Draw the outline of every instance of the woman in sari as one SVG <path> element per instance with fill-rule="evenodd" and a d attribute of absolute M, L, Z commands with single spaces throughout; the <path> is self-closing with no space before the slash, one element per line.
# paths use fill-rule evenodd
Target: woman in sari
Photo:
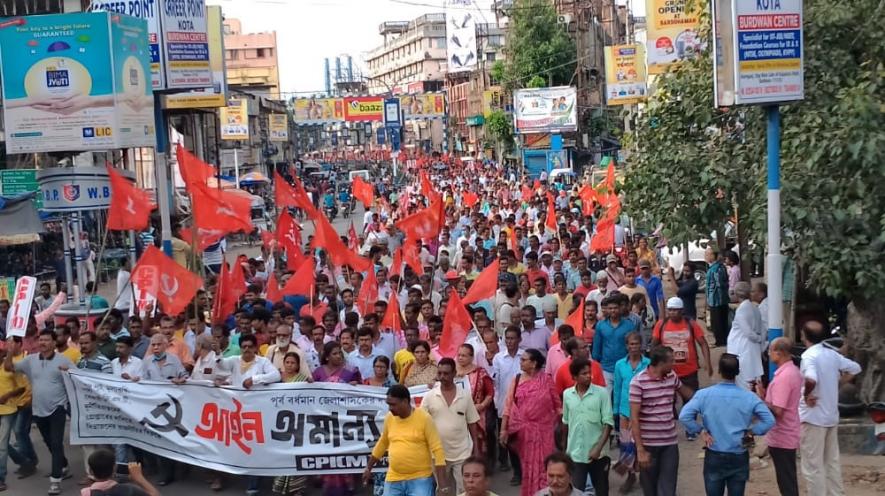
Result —
<path fill-rule="evenodd" d="M 547 478 L 543 459 L 555 450 L 554 433 L 555 426 L 561 421 L 561 399 L 555 393 L 552 379 L 544 370 L 545 360 L 541 352 L 535 349 L 529 349 L 523 352 L 520 362 L 521 373 L 516 376 L 510 386 L 506 397 L 500 437 L 501 444 L 505 446 L 510 443 L 519 456 L 522 471 L 521 496 L 531 496 L 547 485 Z"/>
<path fill-rule="evenodd" d="M 276 476 L 273 481 L 273 494 L 277 496 L 302 496 L 306 491 L 308 478 L 305 476 Z M 299 355 L 294 352 L 289 352 L 284 355 L 283 366 L 281 370 L 281 383 L 312 382 L 312 378 L 306 373 L 301 370 Z"/>
<path fill-rule="evenodd" d="M 486 446 L 487 435 L 486 430 L 488 412 L 494 398 L 494 386 L 491 378 L 483 367 L 477 367 L 474 358 L 475 354 L 473 346 L 469 344 L 463 344 L 459 349 L 456 364 L 457 377 L 465 377 L 469 381 L 473 402 L 482 420 L 478 423 L 478 431 L 476 442 L 481 453 L 488 453 Z"/>
<path fill-rule="evenodd" d="M 346 366 L 340 343 L 333 341 L 325 344 L 321 357 L 321 366 L 314 370 L 313 375 L 314 382 L 322 382 L 357 385 L 362 383 L 359 370 L 350 368 Z M 323 496 L 353 496 L 356 485 L 356 478 L 351 475 L 321 475 L 323 486 Z"/>
<path fill-rule="evenodd" d="M 390 377 L 390 360 L 385 356 L 377 356 L 373 363 L 373 368 L 374 376 L 363 380 L 364 385 L 388 388 L 396 382 Z M 383 496 L 384 492 L 384 488 L 386 473 L 377 472 L 373 474 L 373 496 Z"/>
<path fill-rule="evenodd" d="M 430 359 L 430 345 L 425 341 L 419 341 L 413 345 L 412 352 L 415 357 L 415 361 L 407 365 L 404 369 L 402 375 L 402 384 L 407 387 L 419 385 L 432 385 L 437 379 L 437 365 Z"/>

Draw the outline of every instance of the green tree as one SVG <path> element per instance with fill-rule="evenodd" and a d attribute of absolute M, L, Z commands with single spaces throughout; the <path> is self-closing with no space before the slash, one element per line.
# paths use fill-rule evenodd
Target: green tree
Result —
<path fill-rule="evenodd" d="M 576 66 L 576 46 L 562 25 L 557 23 L 557 14 L 550 0 L 514 0 L 505 50 L 506 61 L 500 65 L 496 76 L 493 67 L 493 76 L 502 83 L 507 90 L 529 87 L 567 85 L 571 82 Z"/>
<path fill-rule="evenodd" d="M 782 217 L 784 246 L 808 275 L 808 286 L 822 294 L 849 299 L 848 342 L 855 357 L 866 368 L 861 383 L 861 400 L 885 397 L 885 300 L 881 296 L 885 290 L 885 161 L 885 45 L 880 41 L 883 28 L 880 0 L 851 0 L 836 4 L 823 0 L 805 1 L 804 44 L 805 100 L 782 107 Z M 676 243 L 700 237 L 721 226 L 735 205 L 757 244 L 765 246 L 766 185 L 765 120 L 762 109 L 748 106 L 716 111 L 712 106 L 712 60 L 707 53 L 662 77 L 628 141 L 636 146 L 626 173 L 626 209 L 634 215 L 666 223 L 666 232 Z"/>
<path fill-rule="evenodd" d="M 503 161 L 503 154 L 509 149 L 513 142 L 513 137 L 512 116 L 499 109 L 493 111 L 485 118 L 485 125 L 486 129 L 495 142 L 496 152 L 498 160 Z"/>

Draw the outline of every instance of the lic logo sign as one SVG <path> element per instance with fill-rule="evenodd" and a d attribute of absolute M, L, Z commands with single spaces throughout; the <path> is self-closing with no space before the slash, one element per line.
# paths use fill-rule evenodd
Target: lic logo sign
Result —
<path fill-rule="evenodd" d="M 83 138 L 112 137 L 113 132 L 111 127 L 86 127 L 82 129 L 82 134 Z"/>

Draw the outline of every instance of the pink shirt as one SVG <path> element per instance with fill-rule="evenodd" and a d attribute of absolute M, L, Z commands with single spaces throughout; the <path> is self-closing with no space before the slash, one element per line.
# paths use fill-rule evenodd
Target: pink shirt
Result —
<path fill-rule="evenodd" d="M 777 420 L 775 425 L 767 434 L 766 438 L 768 446 L 785 449 L 798 449 L 800 444 L 800 422 L 798 410 L 800 398 L 804 381 L 798 368 L 791 361 L 782 365 L 777 369 L 766 393 L 765 402 L 784 409 L 784 415 Z"/>
<path fill-rule="evenodd" d="M 560 342 L 550 347 L 547 358 L 546 367 L 546 372 L 554 376 L 555 376 L 562 364 L 566 362 L 568 358 L 562 348 L 562 343 Z"/>

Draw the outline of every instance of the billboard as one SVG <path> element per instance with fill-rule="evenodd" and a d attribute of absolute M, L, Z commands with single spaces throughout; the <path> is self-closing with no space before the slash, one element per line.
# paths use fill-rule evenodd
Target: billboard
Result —
<path fill-rule="evenodd" d="M 73 13 L 11 18 L 0 24 L 0 71 L 3 75 L 2 89 L 5 106 L 4 119 L 7 152 L 11 154 L 41 152 L 106 150 L 112 148 L 151 146 L 155 143 L 152 90 L 150 84 L 150 54 L 146 21 L 112 13 Z"/>
<path fill-rule="evenodd" d="M 212 75 L 213 84 L 211 88 L 199 89 L 183 93 L 178 93 L 164 96 L 164 109 L 212 108 L 224 107 L 226 103 L 227 84 L 224 60 L 223 27 L 222 11 L 220 6 L 207 6 L 207 34 L 209 50 L 209 62 Z"/>
<path fill-rule="evenodd" d="M 703 49 L 702 40 L 698 35 L 700 7 L 697 1 L 692 11 L 687 10 L 689 0 L 646 0 L 647 42 L 647 69 L 649 74 L 658 74 L 665 73 L 670 65 L 692 57 Z"/>
<path fill-rule="evenodd" d="M 559 132 L 575 131 L 577 127 L 577 110 L 576 91 L 574 87 L 554 87 L 517 90 L 514 94 L 514 116 L 516 131 L 521 134 Z"/>
<path fill-rule="evenodd" d="M 647 89 L 644 53 L 643 46 L 639 44 L 619 45 L 605 47 L 606 101 L 608 105 L 619 105 L 634 104 L 645 100 Z"/>
<path fill-rule="evenodd" d="M 445 113 L 445 96 L 441 93 L 424 93 L 426 94 L 406 95 L 399 96 L 400 102 L 405 115 L 405 120 L 438 119 L 444 118 Z"/>
<path fill-rule="evenodd" d="M 205 0 L 161 0 L 161 10 L 162 42 L 166 76 L 166 89 L 203 88 L 213 86 L 213 75 L 210 67 Z"/>
<path fill-rule="evenodd" d="M 288 141 L 288 116 L 285 114 L 270 114 L 268 117 L 268 123 L 269 137 L 270 141 L 279 142 L 284 142 Z"/>
<path fill-rule="evenodd" d="M 475 19 L 480 13 L 474 8 L 475 0 L 447 0 L 445 5 L 446 9 L 446 33 L 447 73 L 453 73 L 471 71 L 476 68 L 478 58 Z"/>
<path fill-rule="evenodd" d="M 146 20 L 149 39 L 151 76 L 152 89 L 161 90 L 165 88 L 165 66 L 162 54 L 160 20 L 160 12 L 161 6 L 159 0 L 138 1 L 102 0 L 91 0 L 88 11 L 99 12 L 115 12 Z"/>
<path fill-rule="evenodd" d="M 293 119 L 296 125 L 303 125 L 322 124 L 340 122 L 344 121 L 344 100 L 339 98 L 305 98 L 303 99 L 296 99 L 291 101 L 291 106 L 293 113 Z"/>
<path fill-rule="evenodd" d="M 220 117 L 220 132 L 222 140 L 249 140 L 248 101 L 244 99 L 233 99 L 229 101 L 227 106 L 219 109 Z"/>
<path fill-rule="evenodd" d="M 349 122 L 356 121 L 382 121 L 383 115 L 383 97 L 346 97 L 344 100 L 344 120 Z"/>
<path fill-rule="evenodd" d="M 768 104 L 804 99 L 803 61 L 802 0 L 782 0 L 778 2 L 742 2 L 731 0 L 715 0 L 713 6 L 715 43 L 714 90 L 715 106 L 727 106 L 741 104 Z"/>

